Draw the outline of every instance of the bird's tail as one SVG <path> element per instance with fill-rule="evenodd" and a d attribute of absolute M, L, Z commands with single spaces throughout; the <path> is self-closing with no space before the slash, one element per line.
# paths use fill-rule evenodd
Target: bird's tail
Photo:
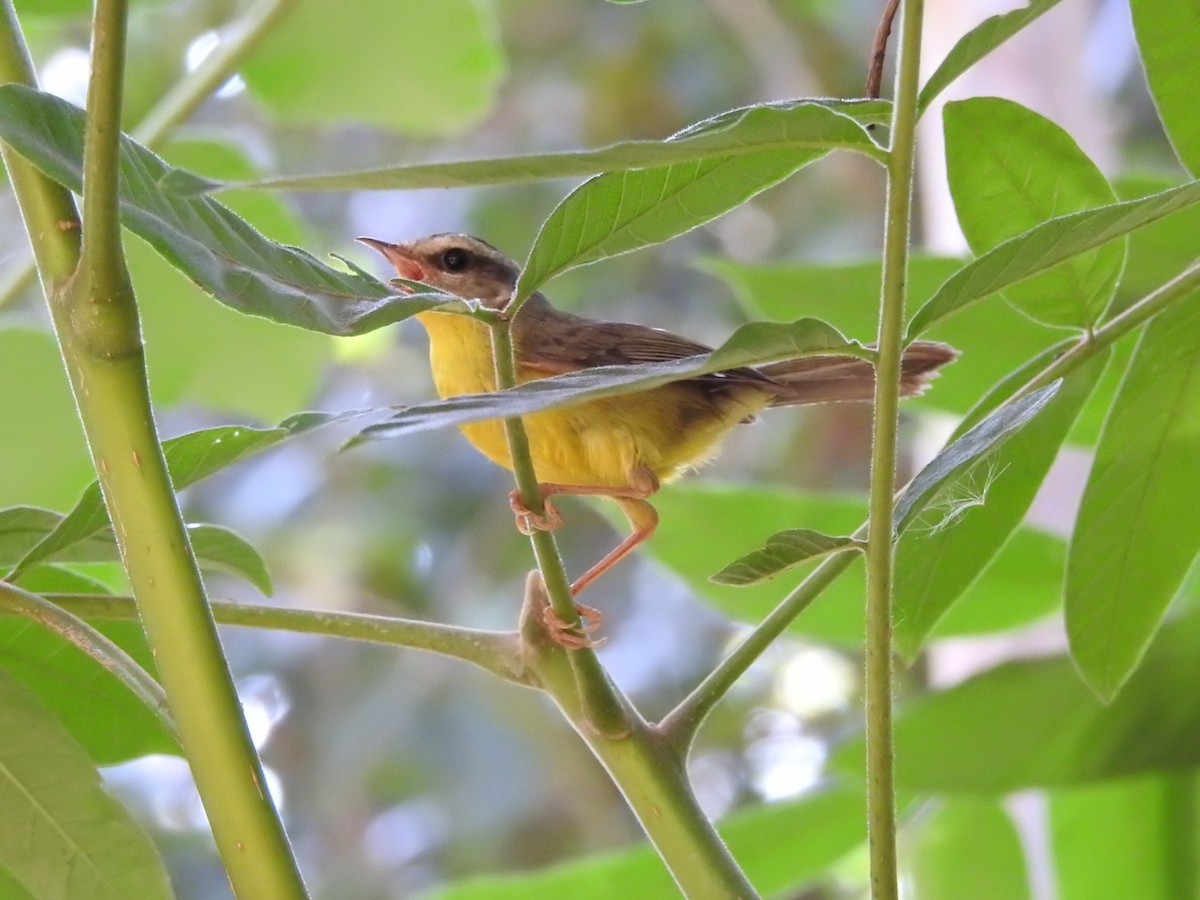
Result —
<path fill-rule="evenodd" d="M 871 401 L 874 395 L 874 367 L 870 362 L 854 357 L 831 356 L 827 357 L 809 357 L 762 366 L 757 370 L 775 381 L 782 387 L 771 406 L 797 405 L 843 401 Z M 958 354 L 954 348 L 940 342 L 918 341 L 906 348 L 902 361 L 901 392 L 904 397 L 919 395 L 937 374 L 940 367 L 954 360 Z"/>

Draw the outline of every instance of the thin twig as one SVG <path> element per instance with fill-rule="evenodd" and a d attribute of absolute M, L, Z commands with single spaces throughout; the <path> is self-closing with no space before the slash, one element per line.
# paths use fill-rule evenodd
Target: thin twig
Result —
<path fill-rule="evenodd" d="M 895 16 L 899 7 L 900 0 L 889 0 L 874 36 L 866 86 L 866 96 L 870 99 L 879 99 L 881 92 L 883 70 L 886 58 L 888 43 L 891 33 Z"/>
<path fill-rule="evenodd" d="M 505 680 L 531 687 L 537 687 L 536 678 L 522 659 L 517 633 L 480 630 L 394 617 L 352 612 L 302 609 L 227 601 L 212 601 L 211 606 L 214 619 L 221 625 L 268 629 L 406 647 L 455 658 L 474 664 Z M 106 619 L 137 619 L 137 610 L 132 597 L 103 594 L 69 594 L 47 593 L 45 599 L 80 617 Z"/>
<path fill-rule="evenodd" d="M 812 602 L 849 567 L 857 555 L 847 548 L 824 559 L 735 649 L 711 671 L 696 688 L 658 723 L 657 728 L 664 738 L 681 752 L 685 753 L 703 721 L 736 682 L 765 651 Z M 865 526 L 855 531 L 856 536 L 866 535 Z"/>
<path fill-rule="evenodd" d="M 1193 295 L 1200 287 L 1200 264 L 1195 264 L 1160 286 L 1087 335 L 1017 391 L 1010 400 L 1024 396 L 1069 373 L 1100 350 L 1105 348 L 1182 299 Z"/>

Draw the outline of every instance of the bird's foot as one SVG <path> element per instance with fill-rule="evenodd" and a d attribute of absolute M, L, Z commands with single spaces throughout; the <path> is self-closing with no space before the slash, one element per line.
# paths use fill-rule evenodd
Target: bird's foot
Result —
<path fill-rule="evenodd" d="M 577 625 L 565 623 L 552 606 L 545 606 L 542 616 L 549 637 L 557 644 L 567 649 L 595 649 L 606 642 L 607 638 L 594 639 L 589 635 L 601 626 L 604 617 L 600 610 L 581 604 L 576 604 L 575 608 L 581 618 L 586 621 Z"/>
<path fill-rule="evenodd" d="M 523 500 L 518 490 L 513 490 L 509 496 L 509 504 L 516 518 L 516 526 L 521 533 L 527 536 L 533 535 L 535 531 L 553 531 L 563 524 L 563 518 L 557 510 L 548 500 L 544 501 L 542 514 L 535 513 L 529 509 Z"/>

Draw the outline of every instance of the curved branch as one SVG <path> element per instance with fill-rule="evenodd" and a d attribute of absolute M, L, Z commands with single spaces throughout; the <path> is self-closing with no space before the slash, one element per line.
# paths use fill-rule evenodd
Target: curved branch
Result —
<path fill-rule="evenodd" d="M 413 648 L 463 660 L 486 670 L 509 682 L 538 688 L 538 680 L 522 658 L 518 634 L 514 632 L 494 632 L 370 614 L 299 609 L 213 600 L 210 607 L 218 624 L 263 629 L 271 629 Z M 138 617 L 133 597 L 102 594 L 66 594 L 50 593 L 43 596 L 48 601 L 81 617 L 131 619 Z"/>
<path fill-rule="evenodd" d="M 177 735 L 176 728 L 168 710 L 166 696 L 161 687 L 145 670 L 116 643 L 81 619 L 47 599 L 0 580 L 0 614 L 11 613 L 30 619 L 61 636 L 115 676 L 152 712 L 173 735 Z M 136 618 L 136 610 L 131 599 L 129 605 L 130 618 Z"/>

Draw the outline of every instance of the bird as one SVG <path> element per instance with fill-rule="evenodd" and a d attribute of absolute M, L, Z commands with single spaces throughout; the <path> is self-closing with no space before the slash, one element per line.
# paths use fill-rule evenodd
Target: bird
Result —
<path fill-rule="evenodd" d="M 874 399 L 874 364 L 857 357 L 831 355 L 805 358 L 702 375 L 642 390 L 523 416 L 544 511 L 536 515 L 513 490 L 509 501 L 522 533 L 558 528 L 564 520 L 549 498 L 558 495 L 596 495 L 614 500 L 629 522 L 631 533 L 570 585 L 574 598 L 651 536 L 660 518 L 648 499 L 661 487 L 713 458 L 724 438 L 739 424 L 750 422 L 767 407 Z M 539 291 L 528 298 L 510 323 L 518 383 L 596 367 L 665 361 L 708 354 L 710 347 L 666 330 L 633 323 L 602 321 L 558 310 Z M 358 241 L 379 252 L 403 278 L 501 312 L 511 300 L 521 268 L 511 257 L 482 239 L 465 234 L 439 233 L 404 243 L 359 236 Z M 415 315 L 429 336 L 430 363 L 435 388 L 441 398 L 496 391 L 489 325 L 478 319 L 433 308 Z M 920 394 L 939 369 L 957 356 L 955 349 L 937 341 L 910 343 L 903 355 L 901 391 L 905 397 Z M 488 459 L 511 470 L 512 462 L 502 419 L 460 425 L 468 441 Z M 603 618 L 597 610 L 578 605 L 588 622 L 579 632 L 546 614 L 553 638 L 565 647 L 596 645 L 586 636 Z"/>

